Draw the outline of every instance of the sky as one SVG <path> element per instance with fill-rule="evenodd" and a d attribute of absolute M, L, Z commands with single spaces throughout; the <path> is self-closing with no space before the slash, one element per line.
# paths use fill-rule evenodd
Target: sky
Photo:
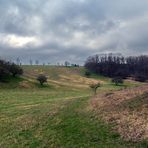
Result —
<path fill-rule="evenodd" d="M 52 64 L 59 63 L 64 63 L 64 61 L 68 61 L 72 63 L 83 64 L 88 56 L 105 53 L 121 53 L 126 56 L 135 55 L 148 54 L 148 0 L 0 0 L 0 57 L 9 60 L 14 60 L 19 57 L 26 64 L 30 59 Z"/>

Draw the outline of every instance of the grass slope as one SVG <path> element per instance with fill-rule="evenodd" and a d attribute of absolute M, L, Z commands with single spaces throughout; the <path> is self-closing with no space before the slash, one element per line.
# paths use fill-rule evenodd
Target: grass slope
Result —
<path fill-rule="evenodd" d="M 91 100 L 91 106 L 94 111 L 100 116 L 101 115 L 104 120 L 108 123 L 114 123 L 115 127 L 113 128 L 117 130 L 124 139 L 133 141 L 137 142 L 138 141 L 142 141 L 143 139 L 148 140 L 148 89 L 148 85 L 144 85 L 139 87 L 131 88 L 115 91 L 108 93 L 99 94 L 93 98 Z M 147 142 L 146 141 L 148 147 L 148 141 Z"/>
<path fill-rule="evenodd" d="M 111 125 L 104 124 L 101 120 L 96 119 L 92 112 L 87 109 L 88 105 L 89 98 L 93 95 L 89 88 L 89 84 L 94 83 L 99 81 L 102 83 L 102 87 L 100 88 L 99 93 L 110 90 L 114 90 L 124 88 L 125 86 L 119 86 L 117 87 L 110 83 L 109 78 L 87 78 L 83 77 L 84 68 L 68 68 L 41 66 L 25 66 L 24 69 L 25 73 L 24 74 L 23 79 L 16 79 L 7 84 L 0 84 L 0 129 L 1 133 L 0 140 L 0 147 L 4 148 L 11 147 L 17 148 L 29 147 L 33 148 L 40 147 L 69 147 L 116 147 L 143 147 L 142 145 L 134 143 L 124 141 L 120 138 L 118 134 L 111 131 Z M 49 78 L 48 85 L 47 83 L 45 87 L 41 87 L 36 83 L 35 79 L 38 73 L 45 73 Z M 131 82 L 125 85 L 126 87 L 136 85 L 138 84 Z"/>

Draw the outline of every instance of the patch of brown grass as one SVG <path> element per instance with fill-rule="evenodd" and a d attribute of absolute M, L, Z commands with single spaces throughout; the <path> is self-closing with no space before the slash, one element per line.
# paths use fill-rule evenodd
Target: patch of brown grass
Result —
<path fill-rule="evenodd" d="M 132 88 L 130 88 L 118 91 L 110 92 L 99 95 L 98 95 L 91 100 L 91 105 L 92 109 L 100 115 L 101 115 L 104 120 L 109 123 L 114 123 L 115 125 L 114 130 L 118 131 L 122 137 L 126 140 L 136 141 L 140 141 L 144 139 L 148 139 L 148 85 L 143 85 L 143 86 Z"/>
<path fill-rule="evenodd" d="M 33 85 L 28 81 L 23 81 L 19 83 L 19 88 L 28 88 L 28 89 L 33 87 Z"/>

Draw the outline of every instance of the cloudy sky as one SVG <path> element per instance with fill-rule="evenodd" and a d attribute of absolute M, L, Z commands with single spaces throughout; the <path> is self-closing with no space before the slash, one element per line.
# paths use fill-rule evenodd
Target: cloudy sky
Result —
<path fill-rule="evenodd" d="M 131 55 L 148 54 L 148 0 L 0 0 L 0 57 L 8 59 L 15 59 L 19 56 L 22 61 L 26 62 L 30 59 L 34 60 L 38 59 L 43 62 L 48 62 L 52 63 L 63 62 L 67 60 L 73 63 L 83 63 L 88 56 L 96 54 L 113 52 L 114 53 L 121 53 L 124 55 Z"/>

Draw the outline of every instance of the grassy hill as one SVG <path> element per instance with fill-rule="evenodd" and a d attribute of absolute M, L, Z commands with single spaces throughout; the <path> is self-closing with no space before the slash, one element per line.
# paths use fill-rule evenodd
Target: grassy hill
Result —
<path fill-rule="evenodd" d="M 106 77 L 102 76 L 98 76 L 94 74 L 91 74 L 90 78 L 87 78 L 84 73 L 86 71 L 84 67 L 65 67 L 47 66 L 24 66 L 24 77 L 28 79 L 26 80 L 34 81 L 39 74 L 45 74 L 48 78 L 48 84 L 54 86 L 55 88 L 62 87 L 66 88 L 67 90 L 67 86 L 69 88 L 75 89 L 73 88 L 80 89 L 88 89 L 90 84 L 100 82 L 102 86 L 101 89 L 107 89 L 105 88 L 112 89 L 119 89 L 120 87 L 121 86 L 116 87 L 112 84 L 110 79 Z M 128 87 L 133 86 L 140 84 L 140 83 L 132 81 L 125 81 L 124 87 Z M 123 87 L 122 85 L 121 87 Z"/>
<path fill-rule="evenodd" d="M 129 141 L 129 140 L 137 142 L 137 141 L 141 141 L 143 139 L 148 139 L 148 85 L 142 85 L 142 86 L 124 89 L 106 93 L 99 94 L 92 98 L 90 103 L 93 111 L 94 109 L 97 114 L 98 112 L 97 116 L 101 116 L 107 123 L 115 125 L 114 129 L 125 139 Z"/>
<path fill-rule="evenodd" d="M 6 148 L 9 147 L 29 147 L 33 148 L 40 147 L 50 147 L 54 148 L 59 147 L 79 147 L 106 147 L 112 148 L 127 147 L 146 147 L 147 143 L 139 142 L 140 143 L 128 142 L 124 141 L 118 134 L 112 130 L 112 124 L 108 124 L 104 122 L 101 118 L 97 119 L 93 111 L 89 109 L 90 98 L 93 96 L 93 93 L 88 86 L 93 83 L 100 82 L 101 86 L 98 91 L 98 95 L 109 91 L 120 90 L 126 87 L 131 87 L 136 86 L 141 84 L 136 82 L 130 81 L 126 81 L 124 85 L 120 86 L 116 86 L 111 83 L 109 78 L 107 78 L 100 76 L 92 75 L 91 78 L 86 78 L 84 75 L 85 69 L 82 67 L 77 68 L 67 67 L 69 68 L 62 67 L 40 66 L 23 66 L 24 74 L 22 78 L 14 78 L 8 83 L 0 83 L 0 129 L 1 133 L 0 140 L 0 147 Z M 36 78 L 39 73 L 44 73 L 48 78 L 48 83 L 42 87 L 36 82 Z"/>

